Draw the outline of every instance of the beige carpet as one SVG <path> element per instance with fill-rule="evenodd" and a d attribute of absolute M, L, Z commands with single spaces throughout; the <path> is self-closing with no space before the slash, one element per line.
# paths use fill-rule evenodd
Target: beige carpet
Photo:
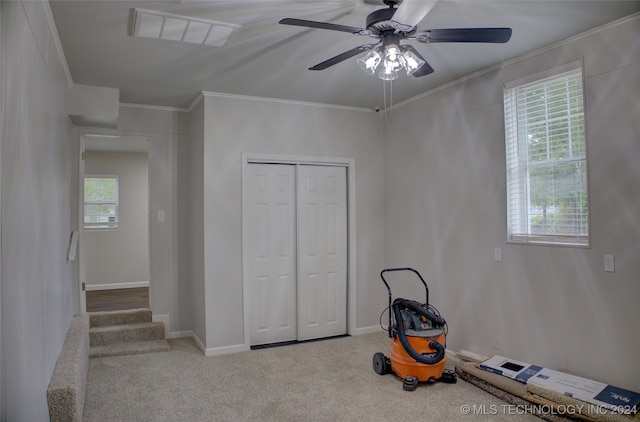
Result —
<path fill-rule="evenodd" d="M 191 339 L 169 339 L 172 351 L 140 355 L 95 358 L 90 360 L 83 421 L 380 421 L 483 421 L 540 420 L 532 415 L 515 415 L 503 410 L 504 402 L 461 379 L 455 384 L 420 385 L 414 393 L 404 391 L 400 380 L 393 375 L 379 376 L 372 370 L 372 357 L 375 352 L 389 353 L 390 343 L 385 332 L 211 357 L 204 357 Z M 471 414 L 464 412 L 463 406 L 469 406 Z"/>

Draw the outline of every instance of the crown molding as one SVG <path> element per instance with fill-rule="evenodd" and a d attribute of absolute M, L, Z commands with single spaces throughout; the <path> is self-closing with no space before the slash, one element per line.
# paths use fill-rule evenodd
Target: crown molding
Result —
<path fill-rule="evenodd" d="M 73 85 L 74 83 L 72 79 L 68 65 L 55 23 L 50 6 L 48 1 L 40 0 L 41 4 L 42 4 L 45 15 L 51 34 L 52 39 L 56 48 L 61 64 L 69 86 Z"/>
<path fill-rule="evenodd" d="M 214 97 L 238 99 L 253 101 L 257 101 L 297 105 L 335 109 L 365 112 L 375 112 L 376 110 L 369 108 L 358 107 L 330 104 L 310 102 L 275 98 L 253 96 L 249 96 L 233 94 L 210 92 L 203 91 L 202 94 L 205 97 Z"/>
<path fill-rule="evenodd" d="M 571 43 L 578 40 L 598 33 L 624 24 L 640 17 L 640 11 L 630 15 L 592 29 L 586 31 L 568 38 L 538 49 L 517 57 L 502 62 L 475 72 L 417 95 L 392 106 L 390 110 L 412 103 L 420 99 L 482 75 L 502 68 Z"/>

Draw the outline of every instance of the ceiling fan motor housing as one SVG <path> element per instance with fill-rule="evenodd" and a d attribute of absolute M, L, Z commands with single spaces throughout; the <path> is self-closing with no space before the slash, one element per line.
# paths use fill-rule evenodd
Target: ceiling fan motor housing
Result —
<path fill-rule="evenodd" d="M 372 12 L 367 16 L 366 25 L 367 29 L 376 31 L 380 32 L 386 29 L 393 29 L 391 26 L 390 21 L 392 17 L 395 13 L 397 9 L 393 8 L 388 8 L 384 9 L 379 9 Z"/>
<path fill-rule="evenodd" d="M 391 20 L 395 13 L 399 9 L 393 8 L 386 8 L 373 11 L 367 16 L 366 25 L 366 29 L 373 38 L 385 38 L 390 34 L 394 33 L 399 35 L 400 39 L 404 39 L 416 32 L 414 27 L 411 31 L 402 31 L 398 30 Z"/>

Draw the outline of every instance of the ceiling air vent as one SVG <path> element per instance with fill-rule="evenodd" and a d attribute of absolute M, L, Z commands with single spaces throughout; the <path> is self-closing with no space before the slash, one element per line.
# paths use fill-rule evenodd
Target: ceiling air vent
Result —
<path fill-rule="evenodd" d="M 239 25 L 191 17 L 169 14 L 150 10 L 140 9 L 131 9 L 133 25 L 131 35 L 138 37 L 177 41 L 195 44 L 222 47 L 236 30 L 241 27 Z"/>

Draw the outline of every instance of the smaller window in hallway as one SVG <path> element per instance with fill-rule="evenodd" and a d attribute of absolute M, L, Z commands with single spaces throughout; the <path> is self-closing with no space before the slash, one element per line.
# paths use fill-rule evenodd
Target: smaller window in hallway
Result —
<path fill-rule="evenodd" d="M 84 225 L 85 229 L 118 229 L 118 176 L 106 176 L 86 175 L 84 182 Z"/>

